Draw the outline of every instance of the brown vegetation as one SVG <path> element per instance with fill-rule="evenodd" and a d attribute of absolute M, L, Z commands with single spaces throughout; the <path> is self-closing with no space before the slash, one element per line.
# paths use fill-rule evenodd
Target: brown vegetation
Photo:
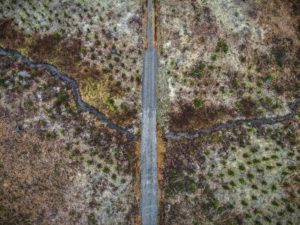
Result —
<path fill-rule="evenodd" d="M 68 156 L 59 143 L 55 141 L 43 141 L 34 133 L 30 133 L 16 132 L 12 125 L 12 121 L 8 121 L 1 119 L 0 124 L 0 171 L 1 175 L 0 196 L 0 216 L 5 208 L 9 213 L 0 218 L 0 224 L 30 224 L 34 223 L 43 224 L 53 224 L 53 220 L 63 213 L 65 205 L 64 193 L 77 165 L 69 163 Z M 17 218 L 22 215 L 22 218 Z"/>
<path fill-rule="evenodd" d="M 26 40 L 26 35 L 22 32 L 14 28 L 12 19 L 3 19 L 1 20 L 0 21 L 0 45 L 3 45 L 3 47 L 13 48 L 17 48 L 23 45 Z"/>
<path fill-rule="evenodd" d="M 209 127 L 215 124 L 221 119 L 226 118 L 230 118 L 234 116 L 234 112 L 230 109 L 229 109 L 222 105 L 204 104 L 206 105 L 199 109 L 195 109 L 191 104 L 187 104 L 181 103 L 180 105 L 182 106 L 180 112 L 173 112 L 169 113 L 170 121 L 170 129 L 175 131 L 190 130 Z"/>

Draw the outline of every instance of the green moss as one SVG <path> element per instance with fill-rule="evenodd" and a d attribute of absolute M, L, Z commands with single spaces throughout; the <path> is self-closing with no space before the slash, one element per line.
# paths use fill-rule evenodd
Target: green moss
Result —
<path fill-rule="evenodd" d="M 200 99 L 196 98 L 198 99 L 194 99 L 193 101 L 193 104 L 196 109 L 199 109 L 203 107 L 204 105 L 204 100 Z"/>
<path fill-rule="evenodd" d="M 115 112 L 117 111 L 117 107 L 116 106 L 113 98 L 111 97 L 113 96 L 108 96 L 105 100 L 105 102 L 104 102 L 108 107 L 110 110 L 110 111 Z"/>

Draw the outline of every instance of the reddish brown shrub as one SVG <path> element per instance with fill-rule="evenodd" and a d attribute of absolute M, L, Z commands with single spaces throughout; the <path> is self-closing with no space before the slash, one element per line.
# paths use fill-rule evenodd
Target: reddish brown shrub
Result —
<path fill-rule="evenodd" d="M 207 104 L 200 109 L 196 110 L 192 105 L 188 104 L 180 103 L 182 107 L 180 112 L 173 112 L 169 113 L 170 123 L 170 128 L 176 131 L 185 130 L 189 130 L 208 127 L 213 126 L 217 122 L 221 120 L 225 117 L 231 117 L 234 115 L 234 111 L 222 105 Z"/>

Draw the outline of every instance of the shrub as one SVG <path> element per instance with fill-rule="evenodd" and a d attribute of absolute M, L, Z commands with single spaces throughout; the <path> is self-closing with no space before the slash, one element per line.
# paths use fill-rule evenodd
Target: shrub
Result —
<path fill-rule="evenodd" d="M 229 48 L 225 40 L 224 39 L 220 39 L 217 44 L 216 48 L 216 52 L 221 53 L 222 53 L 222 52 L 226 54 L 228 52 Z"/>
<path fill-rule="evenodd" d="M 246 182 L 244 178 L 240 178 L 239 180 L 240 184 L 244 185 L 245 183 L 246 185 Z"/>
<path fill-rule="evenodd" d="M 88 225 L 92 225 L 97 224 L 97 222 L 96 217 L 94 213 L 90 213 L 87 217 L 88 222 L 87 220 L 88 224 Z"/>
<path fill-rule="evenodd" d="M 112 174 L 112 179 L 115 180 L 116 180 L 117 176 L 116 174 Z"/>
<path fill-rule="evenodd" d="M 277 65 L 281 67 L 284 65 L 288 58 L 288 54 L 285 50 L 284 48 L 278 47 L 277 48 L 273 48 L 272 50 L 272 54 L 274 58 Z"/>
<path fill-rule="evenodd" d="M 244 165 L 240 164 L 242 165 L 239 165 L 239 169 L 242 171 L 246 171 L 244 170 L 246 169 Z"/>
<path fill-rule="evenodd" d="M 57 135 L 55 131 L 54 131 L 47 133 L 46 137 L 48 138 L 46 139 L 53 140 L 57 138 Z"/>
<path fill-rule="evenodd" d="M 191 74 L 193 77 L 200 78 L 204 75 L 204 71 L 206 66 L 203 62 L 200 62 L 196 65 L 195 66 L 193 70 L 192 70 Z"/>
<path fill-rule="evenodd" d="M 87 164 L 90 165 L 94 164 L 93 163 L 93 160 L 89 159 L 88 161 L 87 159 Z"/>
<path fill-rule="evenodd" d="M 104 167 L 103 172 L 107 174 L 108 172 L 109 174 L 110 170 L 108 167 Z"/>
<path fill-rule="evenodd" d="M 8 87 L 7 86 L 5 82 L 6 81 L 4 78 L 0 78 L 0 86 L 4 87 Z"/>
<path fill-rule="evenodd" d="M 228 172 L 229 177 L 230 176 L 234 176 L 235 174 L 233 170 L 229 169 Z"/>
<path fill-rule="evenodd" d="M 200 99 L 194 99 L 193 102 L 194 107 L 197 109 L 199 109 L 203 107 L 204 105 L 204 100 Z"/>
<path fill-rule="evenodd" d="M 56 98 L 54 105 L 56 106 L 59 106 L 66 102 L 68 98 L 68 96 L 62 93 L 61 93 L 57 96 L 57 100 Z"/>
<path fill-rule="evenodd" d="M 212 62 L 213 61 L 216 61 L 217 57 L 216 53 L 215 55 L 214 53 L 211 57 Z"/>

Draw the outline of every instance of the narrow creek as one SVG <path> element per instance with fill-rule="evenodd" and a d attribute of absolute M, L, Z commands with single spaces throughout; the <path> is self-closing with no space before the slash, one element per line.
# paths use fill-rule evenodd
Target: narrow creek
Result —
<path fill-rule="evenodd" d="M 67 75 L 59 72 L 58 68 L 52 65 L 44 63 L 36 63 L 32 62 L 29 58 L 23 55 L 19 52 L 15 50 L 0 47 L 0 56 L 5 56 L 14 57 L 33 68 L 43 68 L 50 72 L 51 75 L 61 80 L 71 87 L 75 100 L 78 106 L 84 111 L 88 112 L 93 115 L 99 120 L 105 124 L 110 128 L 115 130 L 118 132 L 126 134 L 129 140 L 134 140 L 134 134 L 132 130 L 131 126 L 127 127 L 121 127 L 116 124 L 103 113 L 91 105 L 82 100 L 79 87 L 78 82 Z M 276 116 L 267 118 L 267 117 L 249 119 L 245 119 L 231 120 L 213 127 L 208 128 L 204 128 L 193 131 L 180 131 L 178 132 L 170 131 L 166 133 L 166 137 L 172 139 L 178 139 L 182 138 L 193 139 L 198 137 L 201 135 L 208 135 L 212 133 L 217 132 L 224 129 L 230 129 L 239 126 L 246 125 L 256 127 L 254 126 L 267 125 L 273 125 L 293 118 L 296 116 L 298 108 L 300 107 L 300 97 L 297 97 L 294 102 L 290 104 L 290 112 L 284 115 Z"/>
<path fill-rule="evenodd" d="M 226 129 L 230 129 L 239 126 L 245 125 L 255 127 L 255 126 L 268 125 L 272 125 L 292 119 L 297 115 L 297 111 L 300 106 L 300 97 L 297 97 L 294 102 L 289 105 L 290 111 L 290 112 L 284 115 L 276 116 L 267 118 L 267 117 L 248 119 L 243 119 L 231 120 L 213 127 L 200 129 L 194 131 L 188 132 L 177 132 L 171 131 L 166 133 L 166 137 L 172 139 L 181 139 L 179 138 L 193 139 L 198 137 L 201 135 L 208 135 L 221 130 Z"/>
<path fill-rule="evenodd" d="M 19 52 L 15 50 L 0 47 L 0 56 L 4 56 L 13 57 L 19 60 L 23 63 L 33 68 L 40 68 L 45 69 L 50 72 L 52 76 L 59 79 L 69 86 L 72 89 L 73 95 L 78 106 L 80 108 L 84 111 L 89 113 L 93 115 L 100 121 L 110 128 L 117 131 L 117 132 L 126 134 L 128 140 L 133 141 L 134 139 L 134 134 L 132 130 L 131 126 L 125 127 L 126 128 L 121 127 L 116 124 L 103 113 L 91 105 L 82 100 L 79 86 L 76 80 L 73 79 L 69 76 L 60 72 L 58 68 L 52 65 L 44 63 L 36 63 L 32 62 L 29 58 L 23 55 Z"/>

